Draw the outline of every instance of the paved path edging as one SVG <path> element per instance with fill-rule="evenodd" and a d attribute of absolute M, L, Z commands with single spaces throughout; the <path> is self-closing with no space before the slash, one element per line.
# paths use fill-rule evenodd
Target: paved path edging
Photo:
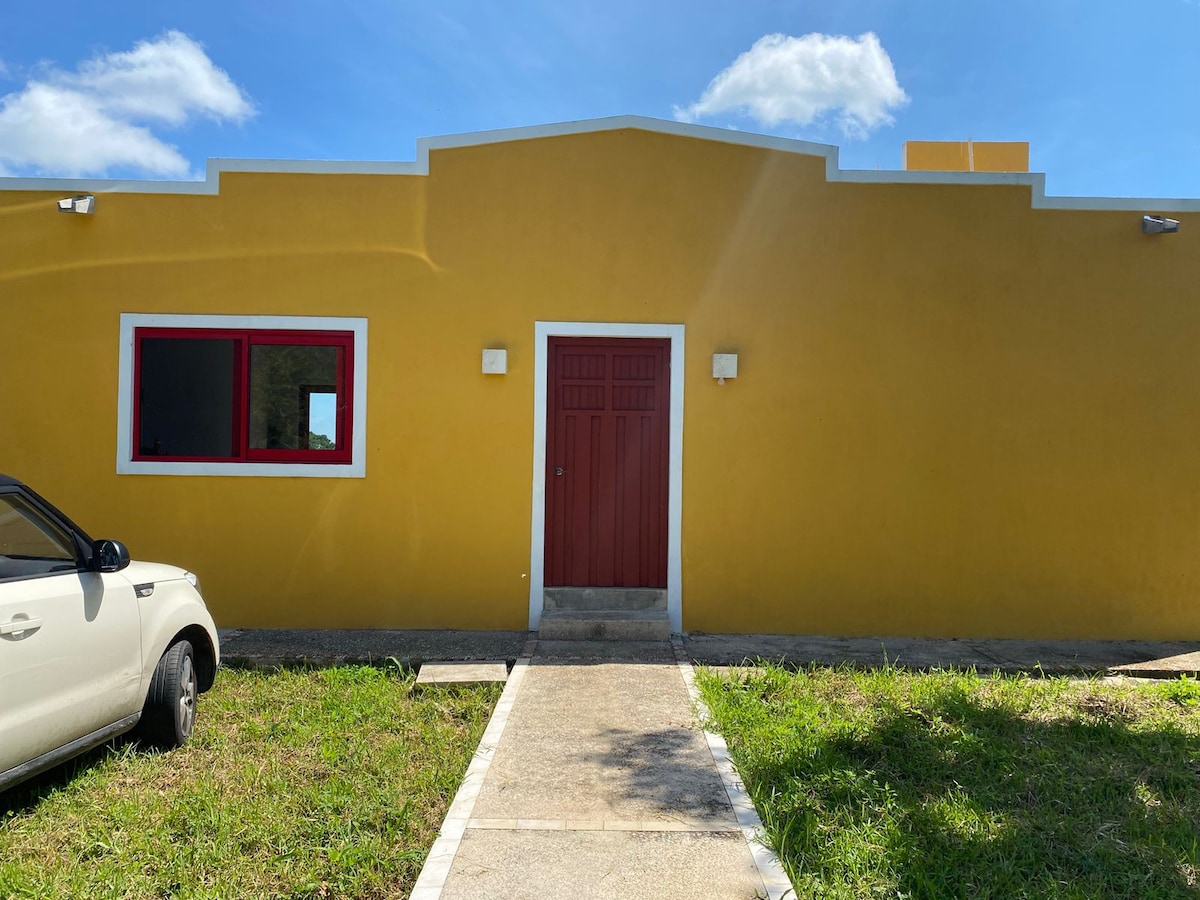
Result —
<path fill-rule="evenodd" d="M 464 777 L 442 823 L 438 836 L 429 853 L 410 896 L 410 900 L 436 900 L 440 897 L 472 813 L 474 806 L 507 722 L 529 662 L 527 657 L 517 659 Z"/>
<path fill-rule="evenodd" d="M 733 763 L 725 739 L 707 728 L 711 717 L 696 685 L 694 668 L 680 638 L 674 636 L 672 643 L 677 663 L 691 699 L 696 708 L 707 744 L 742 833 L 770 900 L 784 900 L 788 897 L 796 898 L 795 891 L 777 855 L 765 842 L 762 822 Z"/>

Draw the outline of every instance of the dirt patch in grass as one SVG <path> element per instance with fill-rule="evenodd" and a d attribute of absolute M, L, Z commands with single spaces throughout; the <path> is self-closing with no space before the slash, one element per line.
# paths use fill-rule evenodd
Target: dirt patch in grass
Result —
<path fill-rule="evenodd" d="M 187 748 L 164 754 L 146 753 L 131 745 L 103 749 L 0 797 L 0 896 L 19 898 L 390 898 L 408 895 L 500 692 L 496 685 L 413 695 L 411 674 L 368 667 L 345 667 L 321 670 L 222 671 L 213 690 L 202 697 L 195 736 Z"/>
<path fill-rule="evenodd" d="M 828 670 L 793 673 L 766 666 L 750 673 L 700 673 L 702 691 L 798 893 L 801 897 L 1195 897 L 1200 866 L 1200 708 L 1195 683 L 1146 684 L 1020 677 L 980 677 L 972 673 Z"/>

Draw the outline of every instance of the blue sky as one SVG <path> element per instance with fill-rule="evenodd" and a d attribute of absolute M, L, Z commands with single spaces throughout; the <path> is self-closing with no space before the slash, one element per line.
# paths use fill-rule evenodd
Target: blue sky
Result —
<path fill-rule="evenodd" d="M 843 168 L 897 168 L 907 139 L 1029 140 L 1032 170 L 1046 172 L 1049 194 L 1152 197 L 1200 197 L 1200 0 L 1005 0 L 852 0 L 838 3 L 646 0 L 510 2 L 286 2 L 264 3 L 46 2 L 8 3 L 0 15 L 0 173 L 198 178 L 208 157 L 411 160 L 417 137 L 626 114 L 675 118 L 839 145 Z"/>

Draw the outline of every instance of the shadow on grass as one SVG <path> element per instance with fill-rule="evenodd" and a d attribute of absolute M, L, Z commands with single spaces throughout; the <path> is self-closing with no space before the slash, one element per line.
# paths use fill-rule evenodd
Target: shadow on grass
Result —
<path fill-rule="evenodd" d="M 813 728 L 808 738 L 786 738 L 743 749 L 741 769 L 800 895 L 862 896 L 874 893 L 915 897 L 1195 897 L 1200 891 L 1200 740 L 1173 726 L 1135 727 L 1122 710 L 1098 698 L 1066 718 L 1038 720 L 980 700 L 968 689 L 951 689 L 924 696 L 919 704 L 901 699 L 879 700 L 872 717 Z"/>
<path fill-rule="evenodd" d="M 34 776 L 0 793 L 0 822 L 9 817 L 33 811 L 44 799 L 62 790 L 70 788 L 78 779 L 85 777 L 114 756 L 128 752 L 135 752 L 142 755 L 151 756 L 174 752 L 142 743 L 134 732 L 129 732 L 111 739 Z"/>
<path fill-rule="evenodd" d="M 221 670 L 269 674 L 281 671 L 305 673 L 331 669 L 350 667 L 366 667 L 389 671 L 395 671 L 402 675 L 415 674 L 424 661 L 420 660 L 398 660 L 394 657 L 334 658 L 309 658 L 303 657 L 287 658 L 255 659 L 244 657 L 234 657 L 221 661 Z"/>
<path fill-rule="evenodd" d="M 47 797 L 69 787 L 74 780 L 99 765 L 130 742 L 129 738 L 123 736 L 93 748 L 82 754 L 49 769 L 0 793 L 0 823 L 10 816 L 19 815 L 32 811 Z"/>

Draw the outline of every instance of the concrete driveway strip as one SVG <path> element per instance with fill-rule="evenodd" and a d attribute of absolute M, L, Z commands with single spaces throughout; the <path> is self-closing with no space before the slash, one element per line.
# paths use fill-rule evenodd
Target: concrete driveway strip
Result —
<path fill-rule="evenodd" d="M 536 898 L 566 896 L 577 898 L 705 898 L 738 900 L 769 896 L 703 732 L 697 724 L 685 681 L 670 646 L 634 661 L 588 662 L 535 655 L 527 668 L 469 814 L 440 894 L 441 898 Z"/>

